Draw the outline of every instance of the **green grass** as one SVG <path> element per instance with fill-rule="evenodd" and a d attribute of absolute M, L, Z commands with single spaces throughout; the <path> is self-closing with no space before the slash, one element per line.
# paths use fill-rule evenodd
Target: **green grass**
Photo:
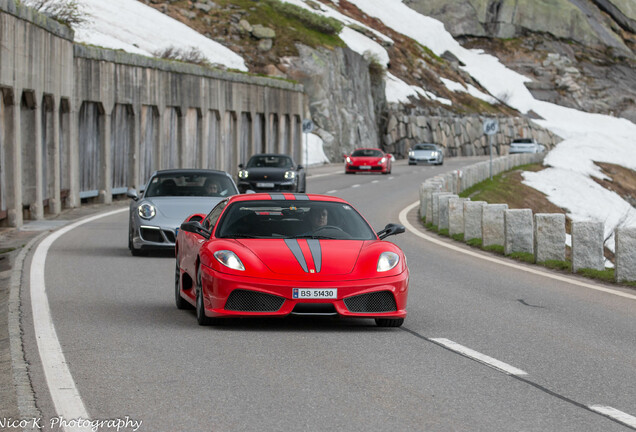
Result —
<path fill-rule="evenodd" d="M 4 248 L 0 249 L 0 254 L 3 254 L 11 252 L 16 250 L 18 248 L 13 247 L 11 248 Z"/>
<path fill-rule="evenodd" d="M 515 259 L 515 260 L 530 263 L 534 263 L 534 254 L 526 252 L 514 252 L 510 254 L 509 253 L 509 257 Z"/>
<path fill-rule="evenodd" d="M 488 179 L 474 185 L 460 193 L 459 196 L 465 198 L 469 198 L 473 201 L 500 202 L 513 202 L 518 198 L 523 186 L 517 185 L 510 182 L 506 178 L 510 172 L 519 170 L 526 171 L 535 171 L 541 164 L 526 164 L 515 167 L 511 170 L 495 175 L 492 180 Z"/>
<path fill-rule="evenodd" d="M 457 233 L 459 234 L 454 234 L 450 237 L 457 241 L 462 242 L 464 241 L 464 233 Z"/>
<path fill-rule="evenodd" d="M 449 230 L 450 229 L 447 228 L 439 230 L 439 234 L 444 236 L 449 237 Z"/>
<path fill-rule="evenodd" d="M 499 254 L 504 255 L 504 246 L 500 245 L 490 245 L 488 246 L 482 247 L 482 249 L 487 251 L 492 252 Z"/>
<path fill-rule="evenodd" d="M 482 246 L 482 239 L 478 238 L 474 238 L 472 239 L 471 239 L 466 242 L 468 246 L 477 247 L 481 248 Z"/>
<path fill-rule="evenodd" d="M 424 225 L 426 229 L 437 232 L 438 231 L 438 227 L 432 223 L 430 221 L 429 223 L 425 223 Z"/>
<path fill-rule="evenodd" d="M 567 271 L 571 272 L 572 268 L 572 264 L 570 261 L 552 260 L 547 260 L 542 262 L 536 263 L 538 264 L 548 268 L 553 269 Z"/>
<path fill-rule="evenodd" d="M 590 278 L 607 282 L 614 282 L 615 278 L 614 273 L 614 269 L 608 268 L 602 270 L 598 270 L 587 268 L 583 268 L 576 271 L 577 274 Z"/>

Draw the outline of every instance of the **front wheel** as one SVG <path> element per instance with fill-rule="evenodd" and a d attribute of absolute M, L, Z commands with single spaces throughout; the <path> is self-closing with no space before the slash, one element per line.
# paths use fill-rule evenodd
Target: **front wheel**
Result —
<path fill-rule="evenodd" d="M 376 318 L 375 321 L 377 326 L 380 327 L 401 327 L 404 321 L 404 318 Z"/>
<path fill-rule="evenodd" d="M 201 273 L 202 271 L 200 263 L 197 269 L 197 283 L 195 288 L 196 290 L 196 315 L 197 321 L 200 326 L 207 326 L 211 324 L 211 319 L 205 315 L 205 309 L 202 290 L 202 282 Z"/>

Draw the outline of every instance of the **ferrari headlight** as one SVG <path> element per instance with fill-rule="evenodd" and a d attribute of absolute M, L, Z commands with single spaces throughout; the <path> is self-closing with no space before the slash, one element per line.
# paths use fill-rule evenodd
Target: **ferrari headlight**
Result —
<path fill-rule="evenodd" d="M 399 262 L 399 257 L 396 253 L 392 252 L 383 252 L 380 256 L 378 260 L 377 267 L 377 272 L 385 272 L 390 270 L 394 268 Z"/>
<path fill-rule="evenodd" d="M 351 163 L 351 161 L 350 157 L 346 157 L 346 163 L 349 163 L 347 164 Z"/>
<path fill-rule="evenodd" d="M 153 204 L 147 203 L 142 203 L 138 208 L 138 215 L 143 219 L 144 219 L 148 220 L 153 218 L 156 214 L 156 209 Z"/>
<path fill-rule="evenodd" d="M 227 250 L 222 250 L 214 252 L 213 256 L 222 264 L 232 269 L 237 270 L 244 271 L 245 269 L 242 263 L 238 257 L 234 252 Z"/>
<path fill-rule="evenodd" d="M 238 173 L 238 177 L 242 179 L 247 179 L 248 177 L 248 171 L 246 170 L 240 170 Z"/>
<path fill-rule="evenodd" d="M 296 175 L 297 174 L 293 171 L 286 171 L 284 175 L 284 178 L 287 179 L 294 179 Z"/>
<path fill-rule="evenodd" d="M 384 157 L 377 163 L 380 165 L 384 164 L 386 161 L 386 157 Z"/>

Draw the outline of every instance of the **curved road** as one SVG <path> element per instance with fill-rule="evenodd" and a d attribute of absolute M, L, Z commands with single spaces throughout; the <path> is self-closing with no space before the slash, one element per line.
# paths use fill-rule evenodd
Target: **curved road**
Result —
<path fill-rule="evenodd" d="M 81 401 L 90 419 L 142 421 L 139 431 L 249 431 L 308 430 L 380 431 L 387 430 L 436 431 L 636 431 L 636 292 L 602 292 L 467 255 L 426 240 L 412 232 L 389 238 L 405 250 L 411 272 L 408 316 L 402 328 L 378 329 L 372 320 L 351 320 L 302 318 L 239 320 L 223 327 L 198 327 L 193 311 L 177 311 L 173 298 L 174 259 L 168 255 L 132 258 L 126 247 L 127 215 L 124 211 L 86 223 L 66 232 L 50 245 L 43 274 L 51 315 L 68 370 L 76 387 L 54 391 Z M 471 158 L 453 158 L 440 167 L 407 166 L 403 160 L 394 166 L 392 176 L 344 175 L 341 171 L 308 177 L 308 193 L 332 193 L 352 202 L 378 231 L 388 222 L 399 222 L 400 212 L 416 201 L 419 184 L 430 176 L 474 162 Z M 54 422 L 64 401 L 52 400 L 35 341 L 30 293 L 25 289 L 23 304 L 24 346 L 44 430 L 60 430 Z M 402 212 L 408 222 L 417 227 L 416 210 Z M 38 256 L 26 264 L 38 268 Z M 32 271 L 25 281 L 39 276 Z"/>

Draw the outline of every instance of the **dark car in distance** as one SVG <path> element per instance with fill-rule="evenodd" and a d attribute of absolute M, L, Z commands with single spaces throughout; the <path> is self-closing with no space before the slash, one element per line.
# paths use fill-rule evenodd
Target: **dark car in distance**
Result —
<path fill-rule="evenodd" d="M 304 193 L 306 189 L 306 175 L 304 167 L 295 163 L 293 159 L 288 155 L 282 154 L 266 153 L 252 155 L 245 165 L 239 163 L 239 168 L 237 185 L 240 192 L 244 194 L 247 190 L 258 191 L 278 191 Z"/>

